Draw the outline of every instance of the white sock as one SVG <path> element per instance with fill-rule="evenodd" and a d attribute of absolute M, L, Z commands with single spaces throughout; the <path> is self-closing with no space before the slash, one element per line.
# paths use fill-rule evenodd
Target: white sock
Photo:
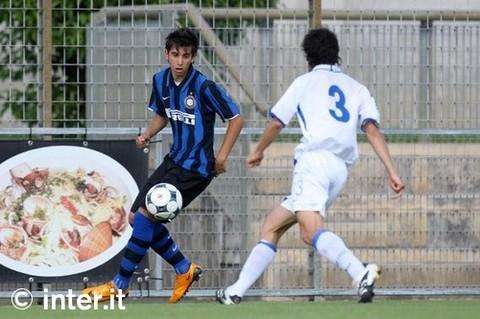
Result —
<path fill-rule="evenodd" d="M 319 229 L 313 237 L 312 243 L 320 255 L 326 257 L 331 262 L 335 264 L 340 268 L 347 272 L 354 281 L 357 282 L 362 278 L 365 273 L 366 269 L 362 263 L 353 254 L 346 246 L 344 242 L 340 237 L 333 233 L 324 229 Z"/>
<path fill-rule="evenodd" d="M 237 281 L 226 289 L 226 294 L 231 296 L 235 295 L 242 297 L 247 289 L 251 287 L 254 283 L 262 274 L 270 263 L 272 262 L 276 252 L 276 246 L 265 240 L 261 240 L 252 250 L 241 271 Z"/>

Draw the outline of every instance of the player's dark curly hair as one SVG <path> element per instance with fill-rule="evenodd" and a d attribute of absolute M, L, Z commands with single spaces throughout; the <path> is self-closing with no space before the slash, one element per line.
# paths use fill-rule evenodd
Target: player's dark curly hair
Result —
<path fill-rule="evenodd" d="M 172 32 L 167 36 L 166 41 L 165 48 L 168 52 L 174 47 L 192 47 L 192 55 L 196 55 L 198 49 L 199 43 L 198 38 L 192 30 L 188 28 L 181 28 Z"/>
<path fill-rule="evenodd" d="M 310 30 L 305 36 L 302 43 L 303 50 L 310 68 L 312 68 L 320 64 L 340 64 L 341 60 L 339 56 L 339 46 L 336 34 L 326 28 L 319 28 Z"/>

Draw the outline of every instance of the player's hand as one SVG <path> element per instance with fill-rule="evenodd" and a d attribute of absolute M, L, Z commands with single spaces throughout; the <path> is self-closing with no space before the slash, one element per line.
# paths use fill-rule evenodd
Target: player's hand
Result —
<path fill-rule="evenodd" d="M 141 149 L 147 147 L 150 141 L 150 139 L 142 134 L 142 135 L 137 136 L 136 141 L 136 143 L 137 147 Z"/>
<path fill-rule="evenodd" d="M 226 172 L 227 164 L 227 160 L 222 158 L 216 158 L 215 161 L 215 168 L 214 166 L 215 175 L 217 176 L 225 172 Z"/>
<path fill-rule="evenodd" d="M 249 168 L 253 168 L 254 167 L 259 166 L 264 157 L 263 152 L 257 152 L 255 151 L 251 153 L 247 156 L 246 163 Z"/>
<path fill-rule="evenodd" d="M 405 186 L 405 185 L 399 176 L 395 174 L 391 174 L 389 178 L 390 186 L 395 193 L 399 194 L 404 190 Z"/>

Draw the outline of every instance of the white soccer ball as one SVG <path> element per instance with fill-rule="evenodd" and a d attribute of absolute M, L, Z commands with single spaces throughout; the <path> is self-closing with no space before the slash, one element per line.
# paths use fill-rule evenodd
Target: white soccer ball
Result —
<path fill-rule="evenodd" d="M 151 188 L 148 192 L 145 198 L 145 204 L 148 211 L 158 220 L 164 222 L 169 222 L 173 220 L 180 211 L 182 207 L 182 196 L 176 187 L 170 184 L 166 183 L 159 183 Z"/>

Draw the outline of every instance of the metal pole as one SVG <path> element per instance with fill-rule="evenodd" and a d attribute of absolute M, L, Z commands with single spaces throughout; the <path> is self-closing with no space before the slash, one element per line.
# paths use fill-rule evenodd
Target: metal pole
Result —
<path fill-rule="evenodd" d="M 313 4 L 312 3 L 313 16 L 312 20 L 310 22 L 310 28 L 317 28 L 321 27 L 322 13 L 322 9 L 321 5 L 322 1 L 320 0 L 312 0 Z"/>
<path fill-rule="evenodd" d="M 163 278 L 163 267 L 162 258 L 159 254 L 155 253 L 152 248 L 153 262 L 153 269 L 152 274 L 156 279 L 154 283 L 154 290 L 158 291 L 162 291 L 164 289 Z M 159 134 L 161 142 L 155 145 L 155 165 L 154 169 L 161 165 L 165 153 L 168 153 L 169 144 L 166 138 L 166 134 L 161 133 Z"/>
<path fill-rule="evenodd" d="M 232 76 L 237 82 L 244 92 L 253 103 L 256 110 L 264 116 L 267 115 L 268 104 L 258 102 L 255 98 L 255 94 L 253 85 L 242 80 L 241 74 L 239 70 L 231 59 L 230 56 L 223 43 L 213 31 L 207 21 L 203 18 L 199 9 L 192 5 L 188 5 L 188 9 L 186 12 L 189 18 L 203 36 L 207 43 L 213 47 L 217 56 L 226 67 Z"/>
<path fill-rule="evenodd" d="M 321 10 L 322 18 L 326 19 L 349 20 L 395 20 L 408 21 L 435 20 L 476 21 L 480 20 L 480 11 L 462 10 L 417 10 L 413 11 L 391 10 L 374 10 L 364 11 L 358 10 L 354 11 L 345 9 L 327 9 Z M 248 8 L 211 8 L 203 7 L 198 9 L 204 19 L 225 19 L 229 18 L 256 19 L 307 19 L 313 10 L 312 5 L 310 10 L 296 9 Z M 93 15 L 93 20 L 98 22 L 110 16 L 119 17 L 125 17 L 158 18 L 159 12 L 171 10 L 185 12 L 197 7 L 191 4 L 175 4 L 171 5 L 148 5 L 148 11 L 145 11 L 145 6 L 105 7 Z M 308 0 L 313 3 L 314 0 Z"/>
<path fill-rule="evenodd" d="M 42 87 L 43 121 L 43 127 L 52 127 L 52 72 L 53 74 L 52 65 L 52 0 L 42 0 L 42 76 Z"/>
<path fill-rule="evenodd" d="M 322 264 L 319 262 L 320 258 L 318 258 L 316 252 L 310 249 L 308 257 L 309 261 L 309 275 L 311 279 L 312 288 L 316 289 L 320 287 L 321 283 Z M 310 0 L 310 4 L 309 25 L 310 29 L 313 29 L 321 27 L 322 12 L 321 5 L 321 0 Z M 310 296 L 310 300 L 315 300 L 315 296 Z"/>
<path fill-rule="evenodd" d="M 431 91 L 432 67 L 431 68 L 432 60 L 432 51 L 431 47 L 433 38 L 432 33 L 432 21 L 428 20 L 422 20 L 420 26 L 420 67 L 419 104 L 418 102 L 419 119 L 418 128 L 422 129 L 425 128 L 429 128 L 430 122 L 431 121 L 430 114 Z"/>

